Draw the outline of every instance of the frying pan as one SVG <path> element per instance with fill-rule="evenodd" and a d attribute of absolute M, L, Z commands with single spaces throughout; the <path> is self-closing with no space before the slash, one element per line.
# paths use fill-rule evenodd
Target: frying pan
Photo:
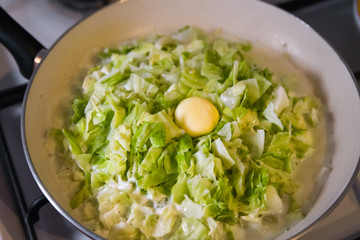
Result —
<path fill-rule="evenodd" d="M 60 128 L 64 122 L 63 110 L 70 105 L 71 97 L 80 85 L 79 79 L 89 67 L 89 63 L 93 52 L 101 48 L 110 46 L 115 43 L 153 33 L 174 31 L 186 25 L 194 25 L 206 31 L 220 28 L 225 32 L 235 36 L 257 42 L 287 56 L 293 64 L 302 70 L 310 79 L 315 92 L 322 100 L 326 107 L 328 120 L 327 131 L 328 140 L 326 157 L 324 161 L 329 173 L 311 209 L 303 220 L 278 237 L 278 239 L 300 238 L 316 223 L 331 212 L 346 194 L 359 170 L 360 142 L 360 101 L 358 87 L 352 73 L 336 52 L 312 29 L 302 21 L 283 11 L 260 1 L 238 0 L 219 1 L 215 0 L 133 0 L 123 3 L 117 2 L 95 13 L 73 27 L 56 42 L 42 59 L 40 64 L 33 70 L 34 58 L 43 46 L 15 26 L 2 10 L 0 20 L 1 40 L 10 50 L 19 64 L 21 72 L 30 79 L 24 100 L 21 122 L 22 141 L 29 167 L 40 188 L 51 203 L 60 213 L 80 230 L 93 239 L 100 237 L 77 221 L 69 207 L 68 201 L 60 189 L 64 189 L 64 183 L 55 178 L 54 159 L 50 157 L 44 143 L 44 135 L 49 128 Z"/>

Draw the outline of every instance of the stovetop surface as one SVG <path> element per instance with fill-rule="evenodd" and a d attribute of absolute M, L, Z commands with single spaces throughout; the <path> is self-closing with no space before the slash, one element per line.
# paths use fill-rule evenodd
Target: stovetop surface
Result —
<path fill-rule="evenodd" d="M 354 0 L 331 0 L 321 2 L 293 12 L 295 15 L 307 23 L 322 35 L 344 59 L 352 71 L 356 72 L 360 71 L 360 27 L 355 16 Z M 91 13 L 91 11 L 80 12 L 68 8 L 56 0 L 0 0 L 0 5 L 15 19 L 48 49 L 68 28 Z M 360 236 L 360 176 L 359 174 L 353 186 L 338 207 L 326 218 L 319 222 L 313 230 L 301 239 L 354 239 Z M 0 118 L 7 144 L 17 172 L 22 189 L 25 194 L 25 201 L 28 206 L 40 196 L 41 192 L 33 179 L 28 167 L 23 153 L 20 132 L 20 125 L 21 103 L 0 111 Z M 35 224 L 35 229 L 39 239 L 61 240 L 66 239 L 88 239 L 61 216 L 51 205 L 47 204 L 40 211 L 40 221 Z M 16 210 L 4 169 L 0 168 L 0 239 L 25 239 L 19 218 L 16 214 Z M 0 90 L 6 89 L 26 83 L 26 81 L 20 74 L 14 60 L 5 48 L 0 44 Z M 286 2 L 286 0 L 266 0 L 271 3 L 279 3 Z"/>

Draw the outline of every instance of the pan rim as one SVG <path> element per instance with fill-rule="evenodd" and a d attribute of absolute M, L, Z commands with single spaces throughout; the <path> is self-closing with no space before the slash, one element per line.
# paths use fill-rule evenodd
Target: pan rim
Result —
<path fill-rule="evenodd" d="M 26 107 L 28 98 L 32 84 L 44 60 L 46 60 L 47 54 L 39 65 L 39 66 L 34 70 L 24 96 L 20 123 L 21 129 L 21 139 L 26 159 L 31 172 L 40 189 L 49 201 L 61 214 L 64 217 L 78 229 L 86 235 L 95 239 L 104 239 L 87 228 L 77 220 L 72 217 L 68 212 L 64 210 L 61 206 L 51 195 L 45 187 L 36 170 L 30 155 L 30 152 L 28 146 L 28 142 L 26 138 L 25 120 L 26 114 Z M 351 187 L 360 169 L 360 156 L 358 156 L 358 162 L 349 181 L 339 194 L 337 194 L 337 199 L 333 201 L 330 208 L 329 208 L 315 220 L 305 228 L 295 233 L 290 239 L 297 239 L 313 229 L 316 225 L 319 222 L 332 212 L 344 198 Z M 342 63 L 346 68 L 352 79 L 357 91 L 358 97 L 360 100 L 360 89 L 356 79 L 348 65 L 341 56 L 329 42 L 325 39 L 316 31 L 301 19 L 289 13 L 270 4 L 262 2 L 258 2 L 260 3 L 277 9 L 295 19 L 300 24 L 304 25 L 317 35 L 317 37 L 324 41 L 329 49 L 333 51 L 340 59 Z M 48 52 L 51 52 L 58 44 L 68 33 L 76 28 L 80 24 L 99 12 L 104 11 L 104 9 L 110 8 L 114 3 L 113 3 L 82 19 L 62 34 L 49 49 Z M 116 4 L 123 4 L 127 2 L 119 2 Z M 279 235 L 280 238 L 284 232 Z"/>

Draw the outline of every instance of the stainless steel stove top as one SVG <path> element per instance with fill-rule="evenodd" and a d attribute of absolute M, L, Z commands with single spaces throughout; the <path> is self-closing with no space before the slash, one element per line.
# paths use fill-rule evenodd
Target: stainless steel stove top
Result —
<path fill-rule="evenodd" d="M 354 72 L 360 72 L 360 28 L 359 19 L 355 18 L 354 0 L 331 0 L 327 1 L 320 1 L 292 12 L 319 32 L 340 54 Z M 61 3 L 55 0 L 0 0 L 0 5 L 15 19 L 46 47 L 50 47 L 67 29 L 90 13 L 91 11 L 85 12 L 69 9 Z M 340 204 L 330 215 L 319 223 L 312 231 L 301 239 L 354 239 L 360 236 L 360 175 L 358 175 L 354 185 Z M 14 161 L 14 166 L 24 193 L 26 205 L 30 206 L 41 194 L 29 170 L 23 153 L 20 135 L 20 124 L 21 104 L 17 104 L 0 111 L 0 120 L 11 157 Z M 34 225 L 38 240 L 47 239 L 55 240 L 72 239 L 88 239 L 61 216 L 51 205 L 47 203 L 40 211 L 40 220 Z M 17 240 L 26 239 L 21 224 L 6 176 L 4 169 L 0 167 L 0 239 L 12 239 Z M 20 74 L 14 60 L 4 47 L 0 44 L 0 90 L 6 89 L 26 83 L 26 81 Z M 277 4 L 287 2 L 287 0 L 266 0 L 273 4 Z"/>

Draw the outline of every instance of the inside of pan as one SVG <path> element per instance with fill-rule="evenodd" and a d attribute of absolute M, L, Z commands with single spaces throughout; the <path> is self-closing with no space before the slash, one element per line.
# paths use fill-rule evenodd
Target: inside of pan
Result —
<path fill-rule="evenodd" d="M 292 61 L 310 76 L 315 92 L 324 102 L 328 111 L 329 124 L 327 129 L 329 146 L 325 161 L 331 171 L 313 207 L 304 220 L 279 237 L 279 239 L 286 239 L 301 232 L 323 215 L 331 208 L 347 187 L 357 167 L 360 150 L 357 145 L 360 141 L 360 128 L 356 127 L 360 121 L 359 95 L 349 71 L 340 58 L 327 44 L 322 38 L 304 23 L 294 17 L 271 6 L 257 1 L 242 1 L 230 0 L 221 2 L 216 0 L 180 1 L 157 0 L 153 1 L 135 0 L 129 2 L 112 4 L 83 21 L 69 31 L 54 45 L 34 76 L 31 88 L 28 93 L 23 120 L 23 135 L 27 144 L 26 149 L 34 176 L 55 207 L 68 217 L 71 212 L 66 195 L 59 191 L 64 183 L 54 180 L 55 170 L 44 139 L 49 129 L 63 127 L 66 113 L 72 97 L 81 84 L 81 78 L 88 69 L 94 54 L 97 50 L 121 41 L 158 32 L 174 31 L 186 25 L 194 25 L 206 31 L 219 29 L 241 38 L 259 42 L 290 57 Z"/>

